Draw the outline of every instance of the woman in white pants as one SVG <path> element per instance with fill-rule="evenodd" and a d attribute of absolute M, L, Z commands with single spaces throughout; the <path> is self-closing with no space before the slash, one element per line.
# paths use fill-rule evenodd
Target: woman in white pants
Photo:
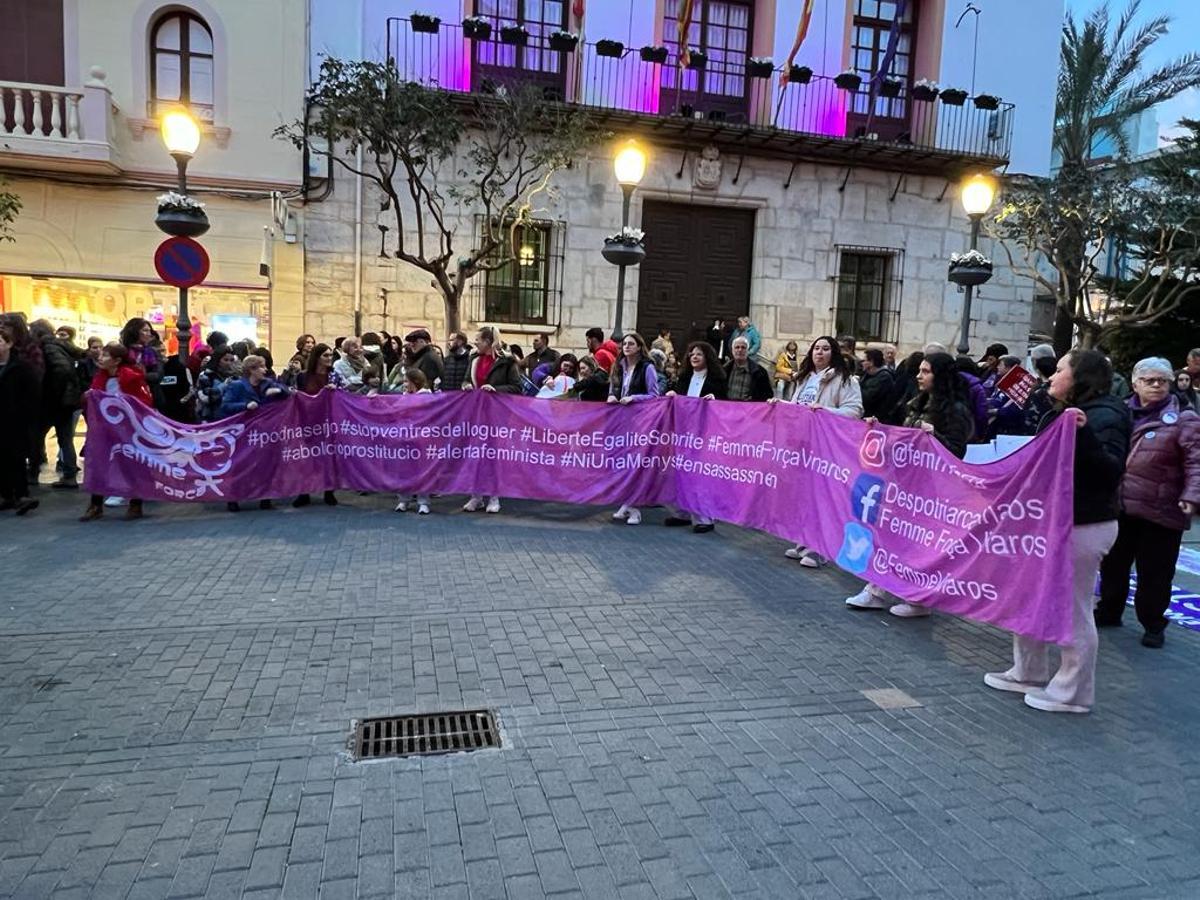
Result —
<path fill-rule="evenodd" d="M 795 389 L 791 402 L 810 407 L 825 409 L 836 414 L 858 419 L 863 417 L 863 405 L 859 380 L 854 374 L 854 362 L 842 354 L 836 339 L 830 336 L 822 336 L 813 341 L 795 376 Z M 818 568 L 827 561 L 816 552 L 798 544 L 784 551 L 787 558 L 799 560 L 801 565 L 810 568 Z M 781 399 L 774 397 L 767 401 L 776 404 Z"/>
<path fill-rule="evenodd" d="M 1073 351 L 1062 359 L 1050 382 L 1049 393 L 1056 405 L 1039 423 L 1039 431 L 1047 428 L 1060 414 L 1073 417 L 1077 429 L 1074 468 L 1074 526 L 1072 534 L 1074 577 L 1071 602 L 1072 632 L 1070 642 L 1061 647 L 1061 665 L 1051 678 L 1049 643 L 1014 635 L 1014 664 L 1008 671 L 985 674 L 984 684 L 998 690 L 1022 693 L 1027 706 L 1047 712 L 1087 713 L 1093 704 L 1098 640 L 1093 611 L 1093 590 L 1100 563 L 1116 539 L 1119 509 L 1118 490 L 1129 446 L 1131 424 L 1128 409 L 1110 393 L 1112 369 L 1104 355 L 1095 350 Z"/>
<path fill-rule="evenodd" d="M 657 372 L 649 356 L 649 347 L 638 332 L 627 332 L 622 340 L 620 358 L 611 366 L 608 403 L 627 405 L 631 403 L 655 398 L 660 396 Z M 641 512 L 632 504 L 622 504 L 613 515 L 614 520 L 623 520 L 627 525 L 635 526 L 641 523 Z"/>

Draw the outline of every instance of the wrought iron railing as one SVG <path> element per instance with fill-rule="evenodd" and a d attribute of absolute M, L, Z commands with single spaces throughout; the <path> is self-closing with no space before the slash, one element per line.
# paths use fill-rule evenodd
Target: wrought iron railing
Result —
<path fill-rule="evenodd" d="M 872 94 L 865 83 L 852 90 L 839 86 L 836 79 L 793 68 L 789 82 L 783 85 L 779 68 L 756 70 L 751 59 L 715 55 L 693 68 L 680 69 L 678 60 L 668 54 L 662 63 L 642 48 L 626 48 L 607 41 L 580 43 L 573 49 L 553 49 L 550 33 L 531 32 L 523 36 L 509 33 L 506 40 L 496 22 L 486 37 L 467 37 L 461 25 L 441 23 L 435 33 L 415 31 L 407 18 L 387 19 L 387 55 L 401 78 L 455 92 L 489 92 L 526 83 L 539 86 L 548 100 L 572 103 L 611 114 L 692 119 L 746 126 L 756 132 L 806 136 L 831 141 L 914 149 L 997 162 L 1008 160 L 1011 148 L 1013 105 L 985 97 L 941 96 L 930 99 L 917 98 L 906 84 L 892 98 Z"/>

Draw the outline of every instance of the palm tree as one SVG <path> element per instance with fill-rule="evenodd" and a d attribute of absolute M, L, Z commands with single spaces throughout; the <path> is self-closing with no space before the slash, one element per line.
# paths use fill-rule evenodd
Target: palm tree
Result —
<path fill-rule="evenodd" d="M 1089 163 L 1101 138 L 1111 138 L 1120 157 L 1128 156 L 1127 125 L 1142 112 L 1200 84 L 1200 53 L 1189 53 L 1150 71 L 1144 71 L 1147 54 L 1156 42 L 1168 32 L 1171 19 L 1163 14 L 1137 24 L 1141 0 L 1132 0 L 1113 27 L 1107 1 L 1095 9 L 1080 24 L 1068 13 L 1062 32 L 1053 145 L 1062 163 L 1056 177 L 1062 185 L 1087 184 Z M 1086 242 L 1082 223 L 1065 228 L 1058 245 L 1067 264 L 1059 269 L 1065 284 L 1059 284 L 1054 334 L 1054 346 L 1062 353 L 1072 344 L 1073 316 L 1085 280 Z"/>

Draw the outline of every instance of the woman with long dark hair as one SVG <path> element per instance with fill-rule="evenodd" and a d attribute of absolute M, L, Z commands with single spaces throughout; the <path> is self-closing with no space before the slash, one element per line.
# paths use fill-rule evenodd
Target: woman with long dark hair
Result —
<path fill-rule="evenodd" d="M 704 400 L 727 399 L 727 383 L 724 371 L 716 352 L 711 345 L 703 341 L 696 341 L 689 344 L 683 358 L 684 367 L 672 389 L 666 393 L 666 397 L 685 396 Z M 714 530 L 713 519 L 681 510 L 667 517 L 664 522 L 667 527 L 692 525 L 694 533 L 708 533 Z"/>
<path fill-rule="evenodd" d="M 610 374 L 608 404 L 627 404 L 660 396 L 657 373 L 650 359 L 648 344 L 640 334 L 631 331 L 626 333 L 622 339 L 620 356 L 613 364 Z M 617 520 L 624 520 L 627 525 L 638 525 L 641 521 L 641 512 L 630 504 L 622 504 L 612 517 Z"/>
<path fill-rule="evenodd" d="M 993 689 L 1022 693 L 1027 706 L 1047 712 L 1087 713 L 1094 701 L 1098 640 L 1093 611 L 1093 591 L 1100 563 L 1113 545 L 1118 532 L 1119 488 L 1130 443 L 1131 424 L 1129 410 L 1111 392 L 1112 368 L 1104 354 L 1094 350 L 1075 350 L 1060 359 L 1048 391 L 1056 406 L 1044 417 L 1037 430 L 1044 431 L 1061 415 L 1068 416 L 1076 429 L 1073 478 L 1074 492 L 1072 635 L 1068 644 L 1061 646 L 1061 665 L 1050 678 L 1050 644 L 1014 634 L 1014 665 L 1006 671 L 985 674 L 984 683 Z"/>
<path fill-rule="evenodd" d="M 957 458 L 963 458 L 974 428 L 966 385 L 958 375 L 955 360 L 948 353 L 933 353 L 924 357 L 918 368 L 916 378 L 919 393 L 909 404 L 903 427 L 920 429 L 931 435 Z M 891 614 L 901 617 L 919 617 L 931 614 L 927 606 L 897 601 L 886 592 L 873 585 L 867 585 L 859 593 L 846 599 L 847 606 L 858 609 L 888 609 Z M 878 424 L 878 418 L 865 419 L 871 425 Z"/>
<path fill-rule="evenodd" d="M 119 342 L 127 348 L 129 360 L 143 369 L 146 382 L 158 403 L 159 384 L 162 375 L 163 359 L 154 348 L 155 334 L 153 327 L 149 321 L 143 318 L 135 317 L 127 321 L 120 333 Z"/>
<path fill-rule="evenodd" d="M 795 378 L 796 386 L 791 402 L 815 409 L 824 409 L 836 414 L 857 419 L 863 416 L 862 396 L 858 380 L 852 370 L 850 361 L 843 355 L 835 338 L 830 336 L 822 336 L 813 341 L 798 368 Z M 798 560 L 803 567 L 818 568 L 827 561 L 821 555 L 798 544 L 784 551 L 787 557 Z M 773 396 L 768 402 L 773 403 L 781 402 Z"/>

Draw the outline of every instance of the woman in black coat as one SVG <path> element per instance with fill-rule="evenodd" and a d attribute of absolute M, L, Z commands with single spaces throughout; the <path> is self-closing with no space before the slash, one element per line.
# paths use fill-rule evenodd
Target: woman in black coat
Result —
<path fill-rule="evenodd" d="M 1061 414 L 1072 418 L 1076 431 L 1073 479 L 1074 491 L 1072 634 L 1070 642 L 1061 648 L 1061 666 L 1050 678 L 1050 645 L 1027 637 L 1014 635 L 1014 664 L 1008 671 L 986 674 L 984 681 L 991 688 L 1024 694 L 1026 705 L 1046 712 L 1087 713 L 1093 705 L 1098 638 L 1093 612 L 1094 585 L 1101 561 L 1115 542 L 1118 530 L 1119 488 L 1130 443 L 1131 419 L 1127 406 L 1111 394 L 1112 368 L 1104 354 L 1093 350 L 1075 350 L 1060 359 L 1048 391 L 1056 406 L 1044 417 L 1037 430 L 1045 431 Z"/>
<path fill-rule="evenodd" d="M 688 346 L 684 358 L 684 366 L 672 390 L 668 391 L 665 396 L 670 397 L 681 396 L 699 398 L 703 400 L 727 399 L 727 383 L 724 371 L 713 347 L 708 342 L 696 341 Z M 664 522 L 667 527 L 692 524 L 694 533 L 708 533 L 715 529 L 711 518 L 680 511 L 667 517 Z"/>

